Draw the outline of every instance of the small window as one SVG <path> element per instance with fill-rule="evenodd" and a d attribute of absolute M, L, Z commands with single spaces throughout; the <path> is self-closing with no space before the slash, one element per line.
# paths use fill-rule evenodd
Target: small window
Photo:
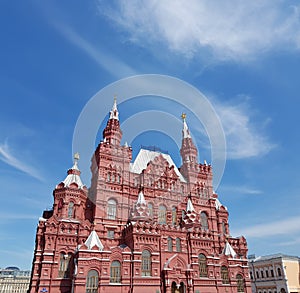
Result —
<path fill-rule="evenodd" d="M 152 203 L 148 203 L 149 215 L 152 219 L 153 216 L 153 204 Z"/>
<path fill-rule="evenodd" d="M 74 203 L 72 202 L 70 202 L 68 206 L 68 218 L 73 218 L 74 214 Z"/>
<path fill-rule="evenodd" d="M 222 222 L 222 233 L 225 234 L 226 234 L 226 227 L 225 222 Z"/>
<path fill-rule="evenodd" d="M 207 230 L 208 230 L 208 225 L 207 214 L 205 212 L 201 212 L 200 216 L 201 218 L 201 225 L 202 229 Z"/>
<path fill-rule="evenodd" d="M 151 253 L 147 250 L 143 250 L 142 255 L 142 276 L 151 276 Z"/>
<path fill-rule="evenodd" d="M 266 276 L 267 279 L 269 277 L 269 273 L 267 269 L 265 272 Z"/>
<path fill-rule="evenodd" d="M 111 263 L 110 278 L 110 282 L 113 283 L 121 283 L 121 264 L 120 262 L 115 260 Z"/>
<path fill-rule="evenodd" d="M 245 285 L 244 284 L 244 280 L 242 275 L 238 274 L 237 277 L 237 292 L 244 292 Z"/>
<path fill-rule="evenodd" d="M 172 207 L 172 225 L 176 225 L 177 223 L 177 208 L 176 207 Z"/>
<path fill-rule="evenodd" d="M 95 270 L 90 270 L 88 273 L 86 281 L 86 293 L 97 293 L 98 291 L 98 285 L 99 279 L 98 272 Z"/>
<path fill-rule="evenodd" d="M 168 245 L 168 251 L 171 252 L 173 251 L 173 239 L 170 237 L 169 236 L 167 241 Z"/>
<path fill-rule="evenodd" d="M 60 252 L 60 262 L 58 276 L 61 278 L 69 278 L 70 276 L 70 262 L 72 255 L 71 253 L 67 254 L 66 255 L 63 251 L 61 254 Z"/>
<path fill-rule="evenodd" d="M 108 199 L 107 214 L 108 219 L 114 219 L 112 220 L 116 219 L 117 205 L 116 201 L 112 199 L 110 199 L 109 201 Z"/>
<path fill-rule="evenodd" d="M 253 280 L 253 274 L 251 270 L 250 273 L 250 279 Z"/>
<path fill-rule="evenodd" d="M 177 252 L 181 252 L 181 242 L 180 238 L 176 238 L 176 250 Z"/>
<path fill-rule="evenodd" d="M 277 268 L 277 272 L 279 277 L 282 276 L 282 273 L 280 268 Z"/>
<path fill-rule="evenodd" d="M 207 260 L 205 255 L 203 254 L 199 254 L 198 258 L 199 268 L 199 276 L 202 277 L 206 277 L 208 276 L 207 267 Z"/>
<path fill-rule="evenodd" d="M 108 230 L 107 233 L 107 238 L 110 239 L 114 239 L 114 230 Z"/>
<path fill-rule="evenodd" d="M 272 277 L 274 277 L 274 273 L 273 269 L 270 270 L 271 276 Z"/>
<path fill-rule="evenodd" d="M 158 209 L 158 223 L 161 224 L 166 224 L 166 207 L 162 205 L 160 205 Z"/>
<path fill-rule="evenodd" d="M 259 273 L 260 272 L 256 271 L 256 276 L 258 280 L 259 278 Z"/>
<path fill-rule="evenodd" d="M 264 273 L 265 272 L 261 271 L 261 278 L 264 278 Z"/>
<path fill-rule="evenodd" d="M 229 277 L 228 268 L 226 266 L 222 266 L 221 269 L 221 274 L 222 282 L 223 284 L 227 284 L 231 283 L 229 281 Z"/>

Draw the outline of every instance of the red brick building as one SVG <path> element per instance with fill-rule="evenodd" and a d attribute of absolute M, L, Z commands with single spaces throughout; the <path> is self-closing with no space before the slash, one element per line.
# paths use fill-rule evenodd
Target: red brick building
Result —
<path fill-rule="evenodd" d="M 119 293 L 199 292 L 251 292 L 247 262 L 247 244 L 244 237 L 235 238 L 230 236 L 228 221 L 228 211 L 220 202 L 212 187 L 212 166 L 198 163 L 198 154 L 189 132 L 187 124 L 183 115 L 182 145 L 180 151 L 183 165 L 177 169 L 170 155 L 154 150 L 142 149 L 132 163 L 132 148 L 126 145 L 121 145 L 122 132 L 120 128 L 117 105 L 115 101 L 101 141 L 95 151 L 91 166 L 92 178 L 90 190 L 82 183 L 77 163 L 77 157 L 65 180 L 58 184 L 53 193 L 54 199 L 53 210 L 44 212 L 37 227 L 36 244 L 33 262 L 30 292 L 57 292 L 92 293 L 96 292 Z"/>

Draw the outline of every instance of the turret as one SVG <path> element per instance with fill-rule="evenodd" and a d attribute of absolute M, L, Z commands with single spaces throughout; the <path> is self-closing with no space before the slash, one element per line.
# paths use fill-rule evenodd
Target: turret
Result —
<path fill-rule="evenodd" d="M 86 206 L 88 201 L 87 194 L 87 188 L 82 182 L 80 176 L 81 173 L 78 167 L 79 154 L 77 152 L 74 156 L 74 163 L 72 167 L 67 171 L 67 175 L 65 179 L 60 183 L 56 187 L 53 193 L 54 197 L 53 215 L 59 218 L 63 218 L 74 219 L 82 220 L 86 218 L 86 214 L 89 210 Z"/>

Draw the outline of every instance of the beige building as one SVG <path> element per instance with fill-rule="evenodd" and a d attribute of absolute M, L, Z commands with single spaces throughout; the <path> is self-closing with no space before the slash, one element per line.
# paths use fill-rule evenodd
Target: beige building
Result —
<path fill-rule="evenodd" d="M 26 293 L 29 288 L 30 278 L 30 271 L 20 271 L 18 268 L 14 267 L 10 267 L 5 269 L 0 269 L 0 293 Z"/>
<path fill-rule="evenodd" d="M 249 256 L 249 267 L 251 280 L 252 290 L 253 293 L 300 293 L 300 258 L 296 256 L 290 256 L 282 254 L 273 254 L 275 255 L 259 256 L 261 257 Z"/>

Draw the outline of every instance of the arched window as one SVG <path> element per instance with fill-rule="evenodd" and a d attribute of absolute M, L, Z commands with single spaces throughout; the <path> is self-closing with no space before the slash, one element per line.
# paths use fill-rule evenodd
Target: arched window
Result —
<path fill-rule="evenodd" d="M 95 270 L 90 270 L 88 273 L 86 281 L 86 293 L 97 293 L 98 291 L 98 285 L 99 279 L 98 272 Z"/>
<path fill-rule="evenodd" d="M 110 282 L 113 283 L 121 283 L 121 263 L 118 261 L 116 260 L 111 263 L 110 276 Z"/>
<path fill-rule="evenodd" d="M 228 268 L 226 266 L 222 266 L 221 269 L 221 273 L 222 283 L 225 284 L 229 284 L 229 279 Z"/>
<path fill-rule="evenodd" d="M 244 280 L 242 275 L 240 274 L 238 274 L 236 278 L 237 280 L 237 292 L 244 292 L 244 288 L 245 288 L 244 284 Z"/>
<path fill-rule="evenodd" d="M 169 236 L 167 241 L 168 243 L 168 251 L 171 252 L 173 251 L 173 239 L 170 237 Z"/>
<path fill-rule="evenodd" d="M 286 293 L 286 290 L 283 288 L 281 288 L 280 293 Z"/>
<path fill-rule="evenodd" d="M 114 199 L 110 199 L 109 201 L 108 199 L 107 214 L 107 218 L 110 219 L 114 219 L 112 220 L 116 219 L 117 204 L 115 200 Z"/>
<path fill-rule="evenodd" d="M 151 253 L 147 250 L 143 250 L 142 255 L 142 269 L 141 267 L 142 276 L 151 276 Z"/>
<path fill-rule="evenodd" d="M 226 226 L 224 220 L 222 223 L 222 233 L 225 234 L 226 234 Z"/>
<path fill-rule="evenodd" d="M 176 238 L 176 250 L 177 252 L 181 252 L 181 239 L 180 238 Z"/>
<path fill-rule="evenodd" d="M 198 258 L 199 268 L 199 276 L 202 277 L 206 277 L 208 276 L 207 269 L 207 260 L 205 255 L 203 254 L 199 254 Z"/>
<path fill-rule="evenodd" d="M 74 203 L 73 202 L 69 202 L 68 209 L 68 218 L 73 218 L 74 214 Z"/>
<path fill-rule="evenodd" d="M 205 212 L 201 212 L 200 216 L 201 220 L 201 225 L 202 229 L 207 230 L 208 230 L 208 225 L 207 214 Z"/>
<path fill-rule="evenodd" d="M 110 182 L 111 178 L 111 173 L 109 171 L 107 174 L 107 181 Z"/>
<path fill-rule="evenodd" d="M 172 207 L 172 225 L 176 225 L 177 221 L 177 208 L 176 207 Z"/>
<path fill-rule="evenodd" d="M 158 209 L 158 223 L 161 224 L 166 224 L 166 207 L 162 205 L 160 205 Z"/>
<path fill-rule="evenodd" d="M 277 272 L 279 277 L 282 276 L 281 268 L 277 268 Z"/>
<path fill-rule="evenodd" d="M 70 262 L 72 255 L 71 253 L 67 254 L 63 252 L 61 253 L 60 254 L 60 258 L 59 269 L 58 276 L 61 278 L 69 278 L 70 276 Z"/>
<path fill-rule="evenodd" d="M 153 204 L 152 203 L 148 203 L 149 215 L 152 219 L 153 216 Z"/>

